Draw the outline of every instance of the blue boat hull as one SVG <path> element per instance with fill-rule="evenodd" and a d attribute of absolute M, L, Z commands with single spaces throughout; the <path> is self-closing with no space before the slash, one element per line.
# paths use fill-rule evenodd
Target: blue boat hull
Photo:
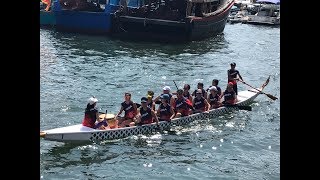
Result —
<path fill-rule="evenodd" d="M 99 34 L 105 34 L 110 32 L 111 24 L 111 18 L 110 14 L 103 12 L 96 12 L 78 11 L 66 10 L 62 10 L 60 11 L 56 11 L 56 30 L 59 31 L 63 31 L 80 33 Z"/>
<path fill-rule="evenodd" d="M 40 26 L 55 26 L 56 22 L 56 18 L 55 17 L 54 12 L 50 11 L 48 11 L 40 10 Z"/>

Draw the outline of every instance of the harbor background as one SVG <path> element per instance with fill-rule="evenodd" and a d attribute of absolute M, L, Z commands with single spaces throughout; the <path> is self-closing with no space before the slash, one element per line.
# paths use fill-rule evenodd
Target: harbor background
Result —
<path fill-rule="evenodd" d="M 107 37 L 82 35 L 69 33 L 61 33 L 46 29 L 40 29 L 40 130 L 48 129 L 81 123 L 88 97 L 95 95 L 99 100 L 98 105 L 101 112 L 107 109 L 109 113 L 118 113 L 125 92 L 132 92 L 132 99 L 136 102 L 140 102 L 140 98 L 146 95 L 147 90 L 153 90 L 156 95 L 161 93 L 163 85 L 169 85 L 174 92 L 175 88 L 173 79 L 180 88 L 186 83 L 191 84 L 191 92 L 195 89 L 198 82 L 203 82 L 206 88 L 211 84 L 212 79 L 216 78 L 220 80 L 219 85 L 223 90 L 227 85 L 227 71 L 231 62 L 235 62 L 244 80 L 251 85 L 260 86 L 271 75 L 270 82 L 264 91 L 279 98 L 276 102 L 261 94 L 252 105 L 253 111 L 238 111 L 213 119 L 206 119 L 194 122 L 188 126 L 178 127 L 169 132 L 151 136 L 134 137 L 118 140 L 76 145 L 40 140 L 40 175 L 42 179 L 280 179 L 280 28 L 239 24 L 227 24 L 223 34 L 205 40 L 181 44 L 163 44 L 147 42 L 131 42 L 111 39 Z M 239 91 L 249 89 L 246 85 L 238 84 Z"/>

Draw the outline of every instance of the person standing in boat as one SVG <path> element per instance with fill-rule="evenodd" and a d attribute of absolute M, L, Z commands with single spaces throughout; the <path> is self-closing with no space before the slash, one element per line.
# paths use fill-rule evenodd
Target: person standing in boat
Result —
<path fill-rule="evenodd" d="M 231 67 L 232 68 L 227 71 L 228 77 L 228 83 L 231 82 L 233 83 L 233 88 L 236 94 L 237 96 L 238 94 L 237 84 L 237 80 L 241 79 L 239 80 L 243 81 L 243 80 L 238 70 L 235 69 L 236 65 L 237 64 L 233 62 L 233 63 L 230 64 Z"/>
<path fill-rule="evenodd" d="M 82 125 L 87 127 L 94 128 L 103 128 L 104 125 L 100 123 L 100 120 L 98 110 L 96 105 L 98 101 L 98 99 L 94 97 L 90 97 L 92 98 L 89 98 L 86 109 L 85 108 L 85 113 L 84 118 L 82 122 Z M 99 123 L 100 127 L 95 126 Z"/>
<path fill-rule="evenodd" d="M 116 116 L 116 117 L 119 122 L 119 126 L 122 127 L 130 126 L 130 123 L 134 121 L 137 113 L 137 108 L 136 104 L 132 101 L 131 100 L 131 94 L 127 92 L 125 94 L 125 101 L 121 103 L 121 107 L 120 110 Z M 120 115 L 123 111 L 125 112 L 124 117 L 120 117 Z"/>
<path fill-rule="evenodd" d="M 144 97 L 142 97 L 141 100 L 141 106 L 138 110 L 137 117 L 136 115 L 136 120 L 134 121 L 135 125 L 152 124 L 150 123 L 156 122 L 157 126 L 159 126 L 159 122 L 158 118 L 153 110 L 147 106 L 147 104 L 148 98 Z"/>
<path fill-rule="evenodd" d="M 198 89 L 196 92 L 196 96 L 193 100 L 193 105 L 194 109 L 193 113 L 205 112 L 209 111 L 210 107 L 210 105 L 207 100 L 207 99 L 203 97 L 202 93 L 202 89 Z"/>
<path fill-rule="evenodd" d="M 200 82 L 199 82 L 197 86 L 197 88 L 192 94 L 192 96 L 196 96 L 196 93 L 198 89 L 201 89 L 202 93 L 202 96 L 206 98 L 207 97 L 207 93 L 204 89 L 204 84 Z"/>
<path fill-rule="evenodd" d="M 157 105 L 157 101 L 160 101 L 160 97 L 164 94 L 168 94 L 170 98 L 170 102 L 169 100 L 171 107 L 174 100 L 175 99 L 171 96 L 174 96 L 170 93 L 171 89 L 169 86 L 164 86 L 163 89 L 163 93 L 158 96 L 154 99 L 154 101 Z"/>
<path fill-rule="evenodd" d="M 219 80 L 217 79 L 213 79 L 212 81 L 212 85 L 210 86 L 209 87 L 206 91 L 209 91 L 212 86 L 215 86 L 217 90 L 217 94 L 220 96 L 222 92 L 220 87 L 218 86 Z"/>
<path fill-rule="evenodd" d="M 154 112 L 155 110 L 155 102 L 153 101 L 154 93 L 153 91 L 149 90 L 147 93 L 148 103 L 147 101 L 147 106 L 153 110 Z"/>
<path fill-rule="evenodd" d="M 222 104 L 227 105 L 232 105 L 236 103 L 236 93 L 233 88 L 234 84 L 231 82 L 229 82 L 225 91 L 221 94 L 220 98 L 221 100 L 224 96 L 224 102 L 223 100 Z"/>
<path fill-rule="evenodd" d="M 209 103 L 211 107 L 210 108 L 210 109 L 214 109 L 220 107 L 222 105 L 220 101 L 220 97 L 218 93 L 218 90 L 216 86 L 211 86 L 209 89 L 210 93 L 207 98 L 207 100 Z"/>
<path fill-rule="evenodd" d="M 173 105 L 174 112 L 176 113 L 174 118 L 182 117 L 190 115 L 193 112 L 190 110 L 194 110 L 194 109 L 192 105 L 192 102 L 188 101 L 190 100 L 188 99 L 183 96 L 183 91 L 182 89 L 178 89 L 177 92 L 177 98 L 174 100 Z"/>
<path fill-rule="evenodd" d="M 157 114 L 158 117 L 159 115 L 159 121 L 170 121 L 174 118 L 175 114 L 173 110 L 173 109 L 169 103 L 170 98 L 168 94 L 164 94 L 160 97 L 161 99 L 161 104 L 160 104 L 156 114 Z"/>

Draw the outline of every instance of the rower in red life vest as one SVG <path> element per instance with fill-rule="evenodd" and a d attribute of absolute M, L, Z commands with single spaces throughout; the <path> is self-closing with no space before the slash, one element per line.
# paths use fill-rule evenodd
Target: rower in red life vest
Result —
<path fill-rule="evenodd" d="M 89 98 L 86 109 L 85 108 L 85 113 L 84 118 L 82 122 L 82 125 L 87 127 L 94 128 L 100 128 L 104 129 L 104 125 L 100 123 L 100 120 L 98 110 L 96 105 L 98 101 L 98 99 L 94 97 L 90 97 L 92 98 Z M 99 126 L 100 127 L 96 126 L 99 122 Z"/>
<path fill-rule="evenodd" d="M 217 86 L 211 86 L 209 89 L 210 93 L 207 98 L 207 100 L 211 106 L 210 109 L 214 109 L 220 107 L 222 105 L 220 101 L 220 97 L 218 93 L 218 91 L 216 87 Z"/>
<path fill-rule="evenodd" d="M 142 97 L 141 100 L 141 106 L 138 110 L 137 117 L 136 115 L 135 125 L 152 124 L 150 123 L 156 122 L 156 123 L 159 127 L 159 122 L 158 118 L 153 110 L 147 106 L 147 103 L 148 99 L 146 97 Z"/>
<path fill-rule="evenodd" d="M 225 91 L 221 94 L 220 98 L 221 100 L 224 96 L 224 101 L 221 103 L 227 105 L 232 105 L 236 103 L 236 93 L 233 88 L 233 83 L 231 82 L 229 82 Z"/>
<path fill-rule="evenodd" d="M 154 99 L 154 101 L 157 105 L 157 101 L 160 101 L 160 96 L 164 94 L 168 94 L 170 98 L 170 102 L 169 100 L 171 107 L 173 104 L 174 98 L 171 96 L 174 96 L 170 93 L 171 89 L 169 86 L 164 86 L 163 89 L 163 93 L 158 96 Z"/>
<path fill-rule="evenodd" d="M 135 119 L 135 117 L 137 113 L 137 108 L 136 104 L 132 101 L 131 100 L 131 94 L 127 92 L 124 97 L 125 99 L 125 101 L 121 103 L 121 107 L 116 117 L 119 122 L 119 126 L 122 127 L 131 126 L 134 124 L 132 123 Z M 124 117 L 120 117 L 120 115 L 123 111 L 125 112 Z"/>
<path fill-rule="evenodd" d="M 188 99 L 183 96 L 183 91 L 182 89 L 178 89 L 177 92 L 177 97 L 174 101 L 173 104 L 173 108 L 176 114 L 174 118 L 182 117 L 190 115 L 193 112 L 190 110 L 194 109 L 192 105 L 192 101 L 191 103 L 189 99 Z"/>
<path fill-rule="evenodd" d="M 169 103 L 170 98 L 168 94 L 164 94 L 159 98 L 161 99 L 161 103 L 158 108 L 157 112 L 157 116 L 159 116 L 159 121 L 170 121 L 174 118 L 175 114 L 173 110 L 173 109 Z"/>
<path fill-rule="evenodd" d="M 193 100 L 193 105 L 194 109 L 193 113 L 206 112 L 208 112 L 210 108 L 210 104 L 208 103 L 207 99 L 203 97 L 202 93 L 202 89 L 198 89 L 196 92 L 196 96 Z"/>

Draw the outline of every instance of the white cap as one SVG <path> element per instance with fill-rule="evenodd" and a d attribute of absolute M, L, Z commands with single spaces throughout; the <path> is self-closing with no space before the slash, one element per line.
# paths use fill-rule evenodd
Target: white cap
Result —
<path fill-rule="evenodd" d="M 165 86 L 164 88 L 163 86 L 163 90 L 169 90 L 170 92 L 171 88 L 169 86 Z"/>
<path fill-rule="evenodd" d="M 210 91 L 213 90 L 216 92 L 218 91 L 216 87 L 215 86 L 211 86 L 209 89 Z"/>
<path fill-rule="evenodd" d="M 90 97 L 92 98 L 89 98 L 88 103 L 91 105 L 99 101 L 98 100 L 98 99 L 94 97 Z"/>

